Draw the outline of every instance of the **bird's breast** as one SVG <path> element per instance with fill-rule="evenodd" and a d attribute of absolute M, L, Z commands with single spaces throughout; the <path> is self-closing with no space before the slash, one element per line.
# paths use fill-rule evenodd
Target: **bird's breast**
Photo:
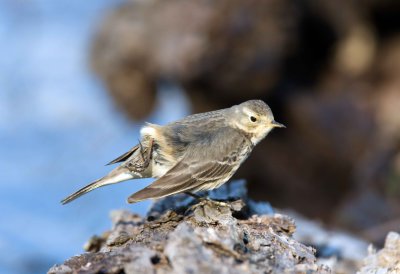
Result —
<path fill-rule="evenodd" d="M 171 166 L 163 164 L 157 163 L 158 162 L 153 162 L 152 169 L 152 177 L 155 178 L 159 178 L 166 174 L 171 168 Z"/>
<path fill-rule="evenodd" d="M 175 165 L 177 161 L 173 155 L 169 154 L 168 150 L 164 150 L 161 146 L 157 145 L 155 145 L 153 150 L 152 153 L 151 167 L 152 173 L 152 177 L 157 178 L 161 177 L 162 176 L 166 173 Z"/>

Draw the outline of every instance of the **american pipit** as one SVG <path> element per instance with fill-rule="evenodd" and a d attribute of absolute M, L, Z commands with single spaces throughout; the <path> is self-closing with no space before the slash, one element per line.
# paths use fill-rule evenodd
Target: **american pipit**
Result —
<path fill-rule="evenodd" d="M 141 130 L 141 141 L 127 152 L 109 163 L 110 164 L 124 162 L 104 177 L 95 181 L 62 200 L 63 205 L 99 187 L 132 179 L 147 178 L 152 177 L 158 179 L 151 184 L 130 196 L 127 202 L 132 203 L 151 198 L 159 198 L 183 192 L 189 193 L 217 188 L 230 179 L 241 164 L 248 156 L 254 147 L 258 143 L 275 127 L 284 127 L 282 124 L 275 122 L 273 115 L 267 104 L 259 100 L 250 100 L 230 108 L 209 112 L 191 115 L 182 119 L 163 126 L 148 123 Z"/>

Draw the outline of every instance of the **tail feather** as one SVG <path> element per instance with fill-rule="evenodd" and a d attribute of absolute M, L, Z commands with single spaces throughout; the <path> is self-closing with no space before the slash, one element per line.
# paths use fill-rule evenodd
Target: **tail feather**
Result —
<path fill-rule="evenodd" d="M 125 171 L 121 170 L 114 170 L 108 175 L 104 177 L 93 182 L 77 191 L 64 199 L 61 202 L 63 205 L 68 203 L 93 190 L 106 185 L 118 183 L 124 181 L 131 179 L 135 178 L 134 177 L 133 175 Z"/>
<path fill-rule="evenodd" d="M 95 189 L 104 185 L 105 184 L 101 184 L 101 180 L 103 179 L 99 179 L 82 188 L 69 196 L 63 199 L 61 202 L 63 205 L 68 203 L 89 192 Z"/>

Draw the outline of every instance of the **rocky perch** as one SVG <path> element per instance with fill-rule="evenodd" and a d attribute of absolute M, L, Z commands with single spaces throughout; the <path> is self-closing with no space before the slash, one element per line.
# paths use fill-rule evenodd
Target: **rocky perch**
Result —
<path fill-rule="evenodd" d="M 317 262 L 316 250 L 297 241 L 292 237 L 296 227 L 293 219 L 285 215 L 275 213 L 268 203 L 257 203 L 248 199 L 244 182 L 237 181 L 209 193 L 209 197 L 215 201 L 198 200 L 186 195 L 178 195 L 157 201 L 152 207 L 145 218 L 128 211 L 115 211 L 111 214 L 113 229 L 100 236 L 93 236 L 85 246 L 87 253 L 73 257 L 62 264 L 53 266 L 48 273 L 189 273 L 332 273 L 330 268 Z"/>

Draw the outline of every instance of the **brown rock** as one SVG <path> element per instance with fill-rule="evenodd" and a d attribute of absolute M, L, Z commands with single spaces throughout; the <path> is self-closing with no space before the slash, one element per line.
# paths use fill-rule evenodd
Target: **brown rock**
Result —
<path fill-rule="evenodd" d="M 313 249 L 293 240 L 294 224 L 292 219 L 286 216 L 278 214 L 249 216 L 239 219 L 234 217 L 234 211 L 241 210 L 236 201 L 230 201 L 218 202 L 206 200 L 197 203 L 192 199 L 177 195 L 175 205 L 171 210 L 160 211 L 157 219 L 151 218 L 146 220 L 126 211 L 114 211 L 112 215 L 113 229 L 108 233 L 103 235 L 103 241 L 95 241 L 101 245 L 99 250 L 73 257 L 62 264 L 52 267 L 48 273 L 138 273 L 258 273 L 262 272 L 275 273 L 329 273 L 329 268 L 317 264 Z M 248 213 L 259 211 L 266 207 L 259 207 L 254 202 Z M 155 207 L 161 209 L 163 200 L 157 202 Z M 243 188 L 243 183 L 236 183 L 235 188 Z M 246 204 L 246 197 L 240 197 L 244 204 Z M 120 241 L 121 235 L 125 235 L 124 240 Z M 155 209 L 151 211 L 154 215 Z"/>

